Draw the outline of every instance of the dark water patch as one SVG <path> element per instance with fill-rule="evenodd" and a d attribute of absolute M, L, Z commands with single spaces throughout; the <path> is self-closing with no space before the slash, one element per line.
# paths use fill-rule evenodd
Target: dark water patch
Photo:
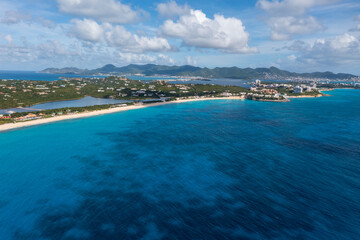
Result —
<path fill-rule="evenodd" d="M 250 232 L 258 232 L 262 238 L 273 238 L 290 231 L 312 231 L 312 220 L 301 209 L 297 210 L 301 218 L 295 218 L 275 210 L 260 199 L 251 199 L 251 204 L 246 207 L 234 209 L 231 205 L 227 206 L 221 198 L 213 207 L 184 207 L 181 203 L 164 201 L 155 203 L 140 194 L 122 194 L 115 191 L 102 192 L 82 201 L 81 205 L 69 212 L 64 211 L 60 214 L 50 212 L 42 217 L 37 224 L 42 237 L 53 239 L 72 239 L 68 233 L 76 229 L 87 234 L 86 239 L 140 239 L 150 234 L 148 226 L 149 222 L 156 226 L 157 231 L 167 239 L 239 239 L 240 235 L 232 234 L 235 228 L 241 227 Z"/>
<path fill-rule="evenodd" d="M 22 190 L 29 189 L 30 185 L 19 184 L 17 188 L 11 186 L 8 196 L 20 202 L 15 207 L 27 205 L 34 217 L 30 222 L 36 224 L 22 227 L 21 223 L 6 226 L 14 226 L 18 230 L 12 239 L 97 239 L 358 239 L 360 222 L 360 197 L 358 135 L 359 123 L 356 108 L 351 111 L 346 110 L 341 101 L 329 104 L 321 100 L 295 101 L 281 105 L 231 101 L 218 105 L 216 101 L 169 105 L 81 120 L 64 124 L 67 128 L 47 127 L 38 138 L 31 134 L 27 137 L 32 140 L 31 148 L 21 145 L 28 152 L 37 147 L 37 158 L 25 157 L 23 161 L 19 161 L 23 155 L 16 150 L 11 153 L 0 140 L 0 147 L 6 156 L 15 156 L 9 161 L 2 160 L 4 183 L 15 184 L 9 180 L 12 172 L 30 173 L 24 169 L 37 169 L 27 178 L 36 180 L 31 193 L 40 195 L 34 205 L 19 200 Z M 6 141 L 16 142 L 15 133 L 8 133 Z M 44 140 L 54 136 L 57 140 L 55 146 Z M 332 115 L 324 117 L 319 112 L 319 108 Z M 43 188 L 50 194 L 39 194 L 36 190 Z M 40 161 L 42 165 L 29 164 L 35 159 Z M 53 168 L 42 168 L 48 161 Z M 15 166 L 25 166 L 19 171 Z M 41 175 L 48 177 L 39 181 Z M 10 209 L 8 204 L 1 209 Z M 0 225 L 0 236 L 4 227 Z M 19 174 L 12 181 L 23 176 Z"/>

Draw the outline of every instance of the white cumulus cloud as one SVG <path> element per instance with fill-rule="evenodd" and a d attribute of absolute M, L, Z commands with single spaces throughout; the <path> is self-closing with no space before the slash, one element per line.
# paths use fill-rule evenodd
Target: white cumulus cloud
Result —
<path fill-rule="evenodd" d="M 172 20 L 166 20 L 161 27 L 161 32 L 167 36 L 182 39 L 184 45 L 197 47 L 200 48 L 208 48 L 217 49 L 223 52 L 232 53 L 253 53 L 257 52 L 257 48 L 248 47 L 249 33 L 245 31 L 245 27 L 243 26 L 242 21 L 236 18 L 227 18 L 222 15 L 215 14 L 213 19 L 209 19 L 201 10 L 190 10 L 191 13 L 181 16 L 179 20 L 175 22 Z"/>
<path fill-rule="evenodd" d="M 107 23 L 100 24 L 93 20 L 89 19 L 80 20 L 78 19 L 71 20 L 74 24 L 69 34 L 81 40 L 94 43 L 99 43 L 104 42 L 113 47 L 121 48 L 121 52 L 131 52 L 135 53 L 150 52 L 163 52 L 172 50 L 172 49 L 166 38 L 158 37 L 149 37 L 131 33 L 132 32 L 127 31 L 125 27 L 119 25 L 113 26 L 111 24 Z"/>
<path fill-rule="evenodd" d="M 286 40 L 291 39 L 292 34 L 293 35 L 305 34 L 309 34 L 325 29 L 314 17 L 310 16 L 301 18 L 297 18 L 292 16 L 285 17 L 277 17 L 269 18 L 267 21 L 269 25 L 272 30 L 271 35 L 271 40 Z"/>
<path fill-rule="evenodd" d="M 165 38 L 157 37 L 150 37 L 140 36 L 136 34 L 133 34 L 125 29 L 123 26 L 116 26 L 106 33 L 106 39 L 110 46 L 118 47 L 122 49 L 122 51 L 131 52 L 154 52 L 171 51 L 171 46 Z"/>
<path fill-rule="evenodd" d="M 190 7 L 186 4 L 183 6 L 178 5 L 175 1 L 174 2 L 173 0 L 166 3 L 161 3 L 157 5 L 157 10 L 160 16 L 163 17 L 167 18 L 171 18 L 188 14 L 190 13 Z"/>
<path fill-rule="evenodd" d="M 123 24 L 135 22 L 139 20 L 141 16 L 141 13 L 132 9 L 129 5 L 124 4 L 119 1 L 113 0 L 57 0 L 59 8 L 61 12 L 70 14 L 72 15 L 95 19 L 104 22 L 119 23 Z"/>
<path fill-rule="evenodd" d="M 360 40 L 356 37 L 350 34 L 346 33 L 338 36 L 326 39 L 319 39 L 312 43 L 307 43 L 303 41 L 295 41 L 288 49 L 293 51 L 297 53 L 296 60 L 299 62 L 311 64 L 316 64 L 325 66 L 329 66 L 345 64 L 352 64 L 360 62 L 359 54 L 360 56 Z"/>
<path fill-rule="evenodd" d="M 310 34 L 325 29 L 325 27 L 317 21 L 317 19 L 312 16 L 307 15 L 307 12 L 312 8 L 318 6 L 331 4 L 336 2 L 340 0 L 285 0 L 281 1 L 277 0 L 259 0 L 256 5 L 261 9 L 265 11 L 266 15 L 266 23 L 270 26 L 271 30 L 271 40 L 286 40 L 290 39 L 295 35 L 299 35 Z"/>
<path fill-rule="evenodd" d="M 98 24 L 96 21 L 89 19 L 80 20 L 78 19 L 71 20 L 74 24 L 71 31 L 71 35 L 72 35 L 81 40 L 83 40 L 93 42 L 100 42 L 104 40 L 104 34 L 105 30 L 104 29 L 108 27 L 108 24 L 102 25 Z"/>

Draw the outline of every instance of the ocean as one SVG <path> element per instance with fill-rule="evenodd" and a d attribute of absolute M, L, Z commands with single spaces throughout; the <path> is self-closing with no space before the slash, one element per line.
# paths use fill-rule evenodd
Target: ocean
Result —
<path fill-rule="evenodd" d="M 330 97 L 294 99 L 287 103 L 260 102 L 244 100 L 217 100 L 164 105 L 100 116 L 42 125 L 0 134 L 0 240 L 90 239 L 242 239 L 360 239 L 360 90 L 343 89 L 329 92 Z"/>
<path fill-rule="evenodd" d="M 31 80 L 46 81 L 50 81 L 61 80 L 62 77 L 75 78 L 81 78 L 90 77 L 88 78 L 98 77 L 102 78 L 106 76 L 98 76 L 86 75 L 66 74 L 55 74 L 43 73 L 39 73 L 35 71 L 16 71 L 4 70 L 0 70 L 0 79 L 19 80 Z"/>

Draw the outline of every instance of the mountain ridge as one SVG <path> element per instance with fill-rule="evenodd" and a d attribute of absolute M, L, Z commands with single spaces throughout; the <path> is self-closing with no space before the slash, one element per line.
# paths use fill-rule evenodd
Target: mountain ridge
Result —
<path fill-rule="evenodd" d="M 312 78 L 341 79 L 350 79 L 356 77 L 355 75 L 344 73 L 335 73 L 327 71 L 325 72 L 300 73 L 292 72 L 273 67 L 267 68 L 240 68 L 235 66 L 231 67 L 216 67 L 212 69 L 204 67 L 205 68 L 188 65 L 178 66 L 173 66 L 150 64 L 141 65 L 133 64 L 121 67 L 117 67 L 112 64 L 107 64 L 102 67 L 93 70 L 74 68 L 75 67 L 57 68 L 47 68 L 38 72 L 42 73 L 65 74 L 78 74 L 87 75 L 110 74 L 124 75 L 141 74 L 148 76 L 160 75 L 183 76 L 197 76 L 207 78 L 234 78 L 247 80 L 260 78 L 261 79 L 270 79 L 303 78 Z"/>

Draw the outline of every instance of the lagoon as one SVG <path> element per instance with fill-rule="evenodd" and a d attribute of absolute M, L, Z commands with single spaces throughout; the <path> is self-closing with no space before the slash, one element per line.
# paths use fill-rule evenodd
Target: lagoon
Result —
<path fill-rule="evenodd" d="M 60 101 L 51 102 L 38 104 L 32 106 L 24 109 L 22 108 L 0 109 L 0 114 L 7 114 L 11 112 L 28 112 L 42 110 L 56 109 L 69 107 L 67 108 L 76 107 L 82 107 L 98 105 L 116 104 L 127 103 L 125 102 L 130 102 L 132 101 L 124 100 L 109 99 L 101 98 L 96 98 L 88 96 L 81 99 L 74 100 Z"/>

